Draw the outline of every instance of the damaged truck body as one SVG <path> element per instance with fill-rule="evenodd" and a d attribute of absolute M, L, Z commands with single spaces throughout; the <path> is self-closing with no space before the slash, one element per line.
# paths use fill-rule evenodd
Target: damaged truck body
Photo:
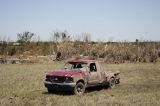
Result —
<path fill-rule="evenodd" d="M 118 71 L 113 72 L 111 71 L 104 71 L 101 65 L 98 61 L 92 60 L 84 60 L 78 59 L 80 60 L 67 60 L 65 61 L 66 63 L 64 67 L 64 68 L 48 73 L 44 82 L 45 87 L 47 88 L 48 92 L 52 92 L 55 90 L 59 89 L 68 90 L 72 90 L 74 94 L 78 95 L 82 95 L 85 91 L 85 89 L 89 87 L 101 85 L 103 86 L 107 86 L 110 88 L 114 88 L 116 84 L 119 84 L 120 82 L 120 78 L 119 76 L 120 72 Z"/>

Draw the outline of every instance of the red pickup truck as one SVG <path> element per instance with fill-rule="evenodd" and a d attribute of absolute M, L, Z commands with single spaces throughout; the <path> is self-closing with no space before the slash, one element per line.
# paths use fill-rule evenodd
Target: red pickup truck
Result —
<path fill-rule="evenodd" d="M 107 86 L 110 88 L 114 88 L 116 84 L 119 84 L 120 82 L 120 78 L 119 76 L 120 72 L 118 71 L 113 72 L 109 71 L 104 71 L 101 65 L 98 61 L 92 60 L 83 60 L 80 59 L 76 60 L 67 60 L 65 61 L 66 63 L 64 67 L 64 68 L 56 70 L 47 74 L 44 83 L 45 87 L 47 88 L 48 92 L 52 92 L 55 90 L 59 89 L 68 90 L 72 90 L 74 94 L 79 95 L 83 94 L 84 93 L 86 88 L 88 87 L 101 85 L 106 86 Z"/>

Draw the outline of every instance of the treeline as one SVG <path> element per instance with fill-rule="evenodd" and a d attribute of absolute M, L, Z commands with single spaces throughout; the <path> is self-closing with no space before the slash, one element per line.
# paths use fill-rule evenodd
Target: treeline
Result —
<path fill-rule="evenodd" d="M 93 42 L 92 43 L 90 34 L 86 33 L 73 39 L 73 37 L 69 36 L 68 32 L 66 31 L 62 31 L 64 32 L 54 32 L 52 37 L 51 37 L 50 41 L 46 41 L 46 42 L 38 40 L 33 40 L 33 37 L 36 36 L 34 33 L 28 32 L 18 33 L 17 36 L 17 41 L 15 42 L 9 42 L 2 40 L 0 40 L 0 55 L 3 56 L 17 56 L 17 57 L 21 55 L 28 56 L 38 56 L 42 55 L 44 56 L 53 55 L 56 57 L 52 60 L 56 60 L 57 53 L 59 55 L 58 60 L 61 60 L 76 57 L 74 58 L 88 57 L 92 59 L 99 59 L 105 62 L 110 63 L 114 63 L 135 62 L 156 62 L 160 60 L 160 42 L 143 41 L 143 42 L 136 39 L 135 42 Z"/>

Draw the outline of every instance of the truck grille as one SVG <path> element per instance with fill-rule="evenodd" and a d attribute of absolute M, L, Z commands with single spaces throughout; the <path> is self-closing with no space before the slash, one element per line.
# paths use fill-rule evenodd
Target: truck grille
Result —
<path fill-rule="evenodd" d="M 66 77 L 58 76 L 46 76 L 46 80 L 49 81 L 59 83 L 63 83 L 66 79 Z"/>

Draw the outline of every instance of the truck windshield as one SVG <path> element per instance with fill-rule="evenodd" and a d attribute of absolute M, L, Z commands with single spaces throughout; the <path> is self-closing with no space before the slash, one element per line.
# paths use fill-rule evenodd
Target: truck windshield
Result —
<path fill-rule="evenodd" d="M 86 67 L 87 64 L 77 63 L 66 63 L 64 67 L 66 69 L 79 70 L 80 70 Z"/>

